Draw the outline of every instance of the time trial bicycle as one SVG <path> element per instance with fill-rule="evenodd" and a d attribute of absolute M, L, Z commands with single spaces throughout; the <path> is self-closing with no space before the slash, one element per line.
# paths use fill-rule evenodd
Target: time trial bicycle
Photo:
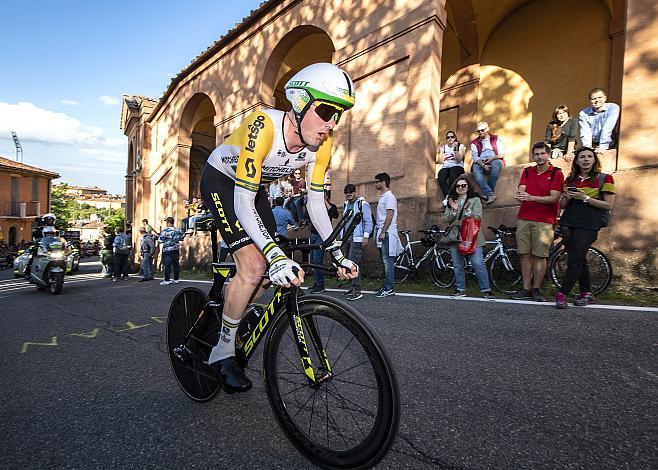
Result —
<path fill-rule="evenodd" d="M 330 296 L 305 294 L 300 287 L 275 286 L 272 299 L 267 307 L 251 306 L 239 325 L 236 340 L 236 356 L 241 366 L 246 368 L 258 345 L 264 341 L 263 372 L 266 392 L 272 409 L 281 428 L 299 451 L 315 464 L 325 468 L 371 468 L 386 455 L 396 436 L 400 417 L 400 398 L 395 372 L 382 342 L 365 319 L 351 306 Z M 209 295 L 196 288 L 185 288 L 178 293 L 172 302 L 167 319 L 167 347 L 172 369 L 178 383 L 191 400 L 203 403 L 213 398 L 222 387 L 215 373 L 208 365 L 209 353 L 217 342 L 224 300 L 223 285 L 235 274 L 235 263 L 214 263 L 213 268 L 214 283 Z M 288 250 L 308 251 L 328 248 L 353 214 L 348 211 L 327 240 L 320 244 L 289 245 Z M 212 226 L 213 259 L 217 259 L 217 242 L 216 227 Z M 324 266 L 305 263 L 302 267 L 335 271 Z"/>

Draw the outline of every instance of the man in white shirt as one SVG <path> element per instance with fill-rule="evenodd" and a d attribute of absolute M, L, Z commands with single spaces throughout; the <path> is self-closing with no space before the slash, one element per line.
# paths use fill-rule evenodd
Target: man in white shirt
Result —
<path fill-rule="evenodd" d="M 386 173 L 380 173 L 375 176 L 375 187 L 380 193 L 377 208 L 376 228 L 375 229 L 377 245 L 380 249 L 385 273 L 385 281 L 384 285 L 375 295 L 378 297 L 383 297 L 395 295 L 394 286 L 394 263 L 397 256 L 402 252 L 403 248 L 398 235 L 397 224 L 397 200 L 389 188 L 390 184 L 390 176 Z"/>
<path fill-rule="evenodd" d="M 498 135 L 490 134 L 490 129 L 488 123 L 484 122 L 478 122 L 476 128 L 478 137 L 471 142 L 471 149 L 473 160 L 472 170 L 483 194 L 487 198 L 485 203 L 490 204 L 494 202 L 496 198 L 494 190 L 501 171 L 505 163 L 505 149 L 503 141 Z"/>
<path fill-rule="evenodd" d="M 580 111 L 578 120 L 579 124 L 581 141 L 583 146 L 593 148 L 598 155 L 604 172 L 611 173 L 616 170 L 616 151 L 610 149 L 616 148 L 616 141 L 615 128 L 617 124 L 620 112 L 620 107 L 616 103 L 607 103 L 607 93 L 601 88 L 593 88 L 588 95 L 591 106 Z"/>

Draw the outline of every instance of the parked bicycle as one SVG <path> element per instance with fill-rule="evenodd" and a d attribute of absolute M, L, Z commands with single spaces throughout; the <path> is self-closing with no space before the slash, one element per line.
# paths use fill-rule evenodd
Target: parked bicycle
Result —
<path fill-rule="evenodd" d="M 236 356 L 242 367 L 246 368 L 258 345 L 264 340 L 263 371 L 266 392 L 273 411 L 282 429 L 298 450 L 314 463 L 325 468 L 369 468 L 381 460 L 390 448 L 397 432 L 400 414 L 400 398 L 394 370 L 382 342 L 365 320 L 353 307 L 330 296 L 304 294 L 300 287 L 292 286 L 288 288 L 276 286 L 268 307 L 251 306 L 239 325 L 236 342 Z M 167 321 L 167 346 L 174 375 L 184 392 L 193 400 L 203 402 L 212 399 L 221 387 L 219 380 L 208 364 L 209 352 L 217 342 L 224 297 L 222 287 L 235 273 L 235 263 L 213 263 L 214 282 L 209 296 L 195 288 L 185 288 L 178 293 L 171 304 Z M 329 238 L 321 244 L 290 245 L 287 249 L 306 251 L 327 248 L 352 215 L 349 210 Z M 217 259 L 217 236 L 213 226 L 212 237 L 213 259 Z M 333 268 L 303 262 L 302 266 L 336 272 Z"/>
<path fill-rule="evenodd" d="M 415 276 L 422 265 L 429 260 L 430 264 L 430 276 L 432 280 L 437 286 L 445 288 L 450 287 L 454 281 L 454 273 L 452 273 L 452 262 L 449 250 L 439 247 L 435 238 L 443 233 L 438 226 L 434 225 L 428 230 L 420 230 L 419 232 L 425 234 L 421 240 L 411 241 L 410 236 L 411 230 L 405 230 L 398 232 L 405 237 L 406 241 L 403 251 L 395 260 L 394 265 L 395 283 L 403 283 L 410 277 Z M 420 253 L 421 247 L 427 248 L 421 256 Z M 450 266 L 449 272 L 445 267 Z"/>
<path fill-rule="evenodd" d="M 607 256 L 600 250 L 594 247 L 589 247 L 586 258 L 590 274 L 592 286 L 592 293 L 599 294 L 606 290 L 610 285 L 612 280 L 613 272 L 611 263 Z M 553 244 L 550 249 L 549 254 L 549 267 L 548 271 L 551 281 L 559 290 L 562 286 L 562 280 L 566 272 L 568 255 L 562 237 L 559 225 L 556 230 Z"/>

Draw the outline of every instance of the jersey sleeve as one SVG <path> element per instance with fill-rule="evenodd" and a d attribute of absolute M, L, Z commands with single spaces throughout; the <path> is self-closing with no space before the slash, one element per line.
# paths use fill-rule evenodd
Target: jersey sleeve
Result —
<path fill-rule="evenodd" d="M 323 240 L 327 239 L 331 233 L 333 228 L 324 202 L 324 178 L 325 172 L 328 167 L 331 155 L 331 148 L 332 140 L 329 136 L 322 144 L 317 151 L 315 155 L 315 161 L 309 163 L 308 168 L 307 175 L 310 175 L 309 180 L 309 186 L 307 206 L 307 210 L 310 218 L 318 233 Z"/>
<path fill-rule="evenodd" d="M 236 171 L 234 198 L 234 209 L 237 217 L 242 227 L 259 249 L 265 253 L 265 248 L 275 246 L 274 242 L 268 232 L 255 207 L 255 198 L 260 185 L 262 163 L 270 151 L 272 146 L 274 134 L 274 125 L 272 119 L 266 114 L 262 112 L 254 112 L 247 117 L 238 130 L 236 145 L 241 146 Z"/>

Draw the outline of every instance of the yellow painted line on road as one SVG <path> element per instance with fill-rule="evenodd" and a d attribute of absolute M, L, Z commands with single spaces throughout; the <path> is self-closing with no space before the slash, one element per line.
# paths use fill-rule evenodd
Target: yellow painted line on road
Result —
<path fill-rule="evenodd" d="M 126 325 L 128 325 L 128 328 L 118 330 L 114 330 L 112 331 L 119 332 L 123 332 L 137 329 L 145 327 L 150 325 L 150 322 L 149 324 L 137 325 L 132 322 L 126 322 Z"/>
<path fill-rule="evenodd" d="M 33 342 L 29 341 L 24 342 L 22 347 L 21 349 L 21 353 L 25 353 L 27 351 L 29 346 L 58 346 L 57 337 L 58 336 L 52 336 L 51 341 L 48 343 Z"/>
<path fill-rule="evenodd" d="M 99 328 L 96 328 L 89 332 L 77 333 L 71 333 L 68 335 L 73 336 L 77 336 L 87 338 L 95 338 L 98 334 L 100 330 Z"/>

